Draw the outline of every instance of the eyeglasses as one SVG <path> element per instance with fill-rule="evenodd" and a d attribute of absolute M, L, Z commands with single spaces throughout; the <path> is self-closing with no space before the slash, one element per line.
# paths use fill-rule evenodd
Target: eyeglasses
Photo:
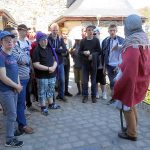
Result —
<path fill-rule="evenodd" d="M 13 42 L 13 41 L 12 37 L 11 39 L 3 39 L 4 42 L 9 43 Z"/>
<path fill-rule="evenodd" d="M 18 38 L 18 35 L 15 35 L 14 33 L 15 39 Z"/>
<path fill-rule="evenodd" d="M 114 29 L 110 29 L 109 32 L 116 32 L 118 30 Z"/>

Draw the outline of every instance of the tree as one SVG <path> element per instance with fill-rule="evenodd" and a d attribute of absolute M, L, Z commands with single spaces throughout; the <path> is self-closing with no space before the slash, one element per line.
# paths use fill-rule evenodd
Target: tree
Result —
<path fill-rule="evenodd" d="M 145 7 L 143 8 L 142 8 L 138 10 L 143 16 L 148 18 L 146 22 L 147 29 L 148 31 L 147 30 L 149 38 L 150 36 L 150 7 Z"/>

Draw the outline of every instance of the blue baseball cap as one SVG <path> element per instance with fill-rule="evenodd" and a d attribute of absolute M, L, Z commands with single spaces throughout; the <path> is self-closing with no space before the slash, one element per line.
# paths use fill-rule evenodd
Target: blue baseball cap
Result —
<path fill-rule="evenodd" d="M 14 35 L 7 31 L 1 31 L 0 34 L 0 40 L 1 40 L 7 36 L 9 36 L 13 38 L 15 38 L 15 35 Z"/>

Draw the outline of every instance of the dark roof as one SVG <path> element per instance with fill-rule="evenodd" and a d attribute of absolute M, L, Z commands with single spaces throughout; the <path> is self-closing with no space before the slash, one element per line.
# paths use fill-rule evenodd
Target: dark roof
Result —
<path fill-rule="evenodd" d="M 63 16 L 66 17 L 83 17 L 81 16 L 88 17 L 93 17 L 97 16 L 104 17 L 125 17 L 131 14 L 138 14 L 136 10 L 135 11 L 127 0 L 76 0 L 65 12 Z"/>
<path fill-rule="evenodd" d="M 142 16 L 134 9 L 132 7 L 128 1 L 126 0 L 75 0 L 75 1 L 62 15 L 52 22 L 56 22 L 61 26 L 63 26 L 63 23 L 66 21 L 98 21 L 96 20 L 103 21 L 123 21 L 128 15 L 132 14 L 136 14 L 141 16 L 144 23 L 147 18 L 146 18 Z"/>

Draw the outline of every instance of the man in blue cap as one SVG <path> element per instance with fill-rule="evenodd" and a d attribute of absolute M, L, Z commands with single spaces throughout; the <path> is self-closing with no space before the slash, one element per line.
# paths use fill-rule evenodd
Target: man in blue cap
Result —
<path fill-rule="evenodd" d="M 23 141 L 19 141 L 15 138 L 14 133 L 16 118 L 17 116 L 16 111 L 17 105 L 16 107 L 17 101 L 18 93 L 20 93 L 22 89 L 22 87 L 20 83 L 18 72 L 18 66 L 16 60 L 12 54 L 13 42 L 14 35 L 7 31 L 2 31 L 0 34 L 0 39 L 2 47 L 0 53 L 0 96 L 0 102 L 2 105 L 5 111 L 6 116 L 6 141 L 5 146 L 10 147 L 19 147 L 23 146 Z"/>

